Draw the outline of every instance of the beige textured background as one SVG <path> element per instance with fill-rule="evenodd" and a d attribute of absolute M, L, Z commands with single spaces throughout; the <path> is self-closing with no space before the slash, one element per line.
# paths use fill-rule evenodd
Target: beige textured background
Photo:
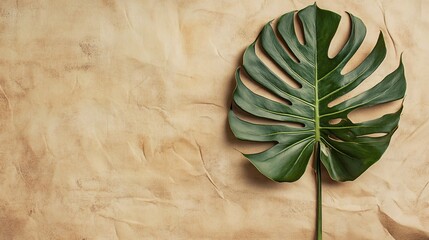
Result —
<path fill-rule="evenodd" d="M 248 152 L 258 148 L 256 144 L 235 141 L 227 127 L 226 118 L 234 85 L 233 72 L 240 63 L 244 48 L 254 40 L 264 24 L 286 12 L 305 7 L 314 2 L 305 0 L 246 1 L 185 0 L 181 1 L 137 0 L 50 0 L 1 0 L 0 8 L 0 239 L 313 239 L 315 226 L 315 186 L 311 166 L 300 180 L 292 184 L 278 184 L 265 179 L 246 161 L 236 149 Z M 429 239 L 429 113 L 428 74 L 429 0 L 327 1 L 318 1 L 318 6 L 342 13 L 346 10 L 363 19 L 369 32 L 366 44 L 359 52 L 355 61 L 360 61 L 374 42 L 379 28 L 384 32 L 389 50 L 388 58 L 373 78 L 379 80 L 398 65 L 399 53 L 403 51 L 408 85 L 405 107 L 400 126 L 383 158 L 355 182 L 338 184 L 326 180 L 324 184 L 324 239 L 381 239 L 414 240 Z"/>

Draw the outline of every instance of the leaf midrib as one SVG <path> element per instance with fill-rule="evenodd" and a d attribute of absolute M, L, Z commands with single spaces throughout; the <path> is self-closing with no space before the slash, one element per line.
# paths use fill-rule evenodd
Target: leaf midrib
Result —
<path fill-rule="evenodd" d="M 318 57 L 317 53 L 318 49 L 317 44 L 317 39 L 316 37 L 315 42 L 314 59 L 315 65 L 314 70 L 315 86 L 314 90 L 315 98 L 315 142 L 320 142 L 320 124 L 319 109 L 319 105 L 318 86 Z M 317 36 L 317 12 L 316 14 L 315 25 L 315 30 Z"/>

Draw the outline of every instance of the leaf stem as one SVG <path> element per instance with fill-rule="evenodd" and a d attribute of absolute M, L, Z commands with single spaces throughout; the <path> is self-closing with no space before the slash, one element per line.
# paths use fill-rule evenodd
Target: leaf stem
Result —
<path fill-rule="evenodd" d="M 320 149 L 320 144 L 318 140 L 315 145 L 315 172 L 316 176 L 317 192 L 317 213 L 316 218 L 317 216 L 316 229 L 316 240 L 322 240 L 322 191 L 321 170 Z"/>

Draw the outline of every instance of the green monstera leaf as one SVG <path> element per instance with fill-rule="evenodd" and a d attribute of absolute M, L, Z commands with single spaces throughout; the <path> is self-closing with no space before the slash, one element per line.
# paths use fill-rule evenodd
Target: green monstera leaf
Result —
<path fill-rule="evenodd" d="M 305 126 L 301 128 L 285 125 L 264 125 L 251 123 L 241 120 L 231 110 L 229 114 L 230 127 L 237 138 L 245 140 L 268 142 L 278 142 L 275 146 L 261 153 L 245 155 L 262 174 L 275 181 L 295 181 L 302 176 L 316 143 L 320 143 L 320 158 L 332 179 L 339 181 L 354 180 L 381 157 L 398 125 L 401 109 L 392 114 L 388 114 L 374 120 L 354 124 L 347 115 L 355 109 L 389 102 L 403 98 L 406 86 L 402 62 L 397 69 L 372 88 L 354 97 L 332 107 L 328 107 L 329 103 L 354 89 L 375 71 L 386 56 L 386 48 L 381 32 L 373 50 L 359 66 L 343 76 L 341 71 L 363 42 L 366 32 L 366 28 L 360 19 L 351 14 L 351 32 L 347 42 L 339 53 L 333 58 L 328 58 L 328 48 L 339 24 L 341 18 L 338 14 L 318 8 L 315 4 L 297 12 L 304 31 L 305 43 L 301 44 L 295 34 L 294 25 L 294 12 L 287 13 L 278 20 L 277 29 L 281 37 L 300 62 L 295 62 L 279 41 L 270 23 L 266 24 L 258 38 L 265 53 L 302 87 L 297 89 L 289 85 L 279 77 L 255 54 L 256 41 L 246 49 L 243 59 L 243 68 L 253 80 L 279 97 L 289 101 L 291 106 L 258 95 L 246 87 L 240 78 L 240 67 L 236 73 L 237 86 L 234 93 L 234 100 L 237 106 L 252 115 L 273 120 L 299 123 Z M 373 137 L 368 135 L 383 132 L 384 136 Z M 334 119 L 342 119 L 337 125 L 329 122 Z"/>
<path fill-rule="evenodd" d="M 402 107 L 397 112 L 385 115 L 373 120 L 355 123 L 348 118 L 348 114 L 354 110 L 394 101 L 404 97 L 406 85 L 402 60 L 398 68 L 373 87 L 366 91 L 331 107 L 328 104 L 356 88 L 376 70 L 386 56 L 385 43 L 381 31 L 376 45 L 366 58 L 353 70 L 345 74 L 340 73 L 363 42 L 366 34 L 366 27 L 360 19 L 350 14 L 351 28 L 348 40 L 336 56 L 332 58 L 328 57 L 328 49 L 340 22 L 340 15 L 333 12 L 321 9 L 314 4 L 296 13 L 301 23 L 305 42 L 301 44 L 296 35 L 294 25 L 295 12 L 287 13 L 279 18 L 276 26 L 278 38 L 271 22 L 265 25 L 257 40 L 246 49 L 243 58 L 243 67 L 236 70 L 236 78 L 237 86 L 234 92 L 233 100 L 238 107 L 254 116 L 275 121 L 299 123 L 302 127 L 285 124 L 257 124 L 240 119 L 231 108 L 228 116 L 230 127 L 236 137 L 243 140 L 266 142 L 276 142 L 274 146 L 265 151 L 254 154 L 244 154 L 263 175 L 277 182 L 290 182 L 298 180 L 303 174 L 313 152 L 315 152 L 316 171 L 320 188 L 320 161 L 326 169 L 332 179 L 338 181 L 348 181 L 356 179 L 382 156 L 388 146 L 393 133 L 397 129 Z M 258 42 L 266 55 L 286 74 L 300 84 L 300 88 L 294 88 L 278 76 L 257 56 L 255 47 Z M 276 96 L 286 100 L 287 104 L 272 100 L 252 92 L 241 80 L 240 74 L 242 70 L 255 82 Z M 294 56 L 287 51 L 284 45 L 285 43 Z M 337 124 L 332 123 L 334 119 L 341 119 Z"/>

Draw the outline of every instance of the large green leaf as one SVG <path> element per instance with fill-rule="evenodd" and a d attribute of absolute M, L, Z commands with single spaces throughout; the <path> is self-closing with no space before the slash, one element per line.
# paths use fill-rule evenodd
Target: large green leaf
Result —
<path fill-rule="evenodd" d="M 305 127 L 297 127 L 286 124 L 257 124 L 242 120 L 231 110 L 229 114 L 230 127 L 238 139 L 263 142 L 277 142 L 274 146 L 263 152 L 245 155 L 261 173 L 273 180 L 283 182 L 295 181 L 301 177 L 306 168 L 316 143 L 320 145 L 320 159 L 332 179 L 339 181 L 354 180 L 379 159 L 387 148 L 393 134 L 397 128 L 402 107 L 395 113 L 382 116 L 377 119 L 354 124 L 347 115 L 355 109 L 377 105 L 397 100 L 404 97 L 406 86 L 402 61 L 397 69 L 372 88 L 329 108 L 329 103 L 356 88 L 376 70 L 386 56 L 386 48 L 381 31 L 375 46 L 366 58 L 352 71 L 344 75 L 340 72 L 356 52 L 366 36 L 366 28 L 360 19 L 350 14 L 351 30 L 348 40 L 338 54 L 332 58 L 328 58 L 328 48 L 338 27 L 341 17 L 337 14 L 312 5 L 296 13 L 303 27 L 305 43 L 301 44 L 296 36 L 294 26 L 294 12 L 287 13 L 278 19 L 277 28 L 278 38 L 270 22 L 265 25 L 257 40 L 246 49 L 243 59 L 243 67 L 236 72 L 237 87 L 234 92 L 234 102 L 244 111 L 255 116 L 280 122 L 293 122 L 301 124 Z M 302 86 L 299 88 L 294 88 L 277 76 L 256 54 L 255 48 L 258 41 L 268 57 L 289 76 Z M 251 79 L 275 95 L 286 100 L 292 105 L 271 100 L 253 92 L 240 80 L 240 72 L 244 70 Z M 286 44 L 298 61 L 293 58 L 282 44 Z M 334 119 L 342 119 L 337 125 L 329 122 Z M 280 37 L 285 43 L 279 42 Z"/>

